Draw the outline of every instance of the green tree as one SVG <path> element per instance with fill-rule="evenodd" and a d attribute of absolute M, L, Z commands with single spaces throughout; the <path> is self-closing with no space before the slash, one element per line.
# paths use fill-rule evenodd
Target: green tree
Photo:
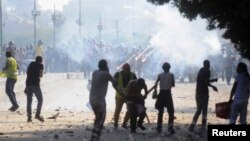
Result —
<path fill-rule="evenodd" d="M 170 3 L 177 7 L 182 15 L 190 20 L 195 20 L 197 16 L 199 16 L 207 20 L 207 29 L 209 30 L 218 29 L 222 29 L 223 33 L 223 37 L 230 40 L 234 44 L 237 51 L 244 57 L 250 59 L 250 28 L 249 24 L 250 18 L 250 0 L 147 0 L 156 5 L 162 5 L 166 3 Z"/>

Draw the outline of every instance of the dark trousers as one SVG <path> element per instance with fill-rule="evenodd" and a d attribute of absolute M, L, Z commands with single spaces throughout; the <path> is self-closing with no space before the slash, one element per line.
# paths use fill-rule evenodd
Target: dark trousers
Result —
<path fill-rule="evenodd" d="M 32 109 L 31 111 L 32 105 L 32 101 L 33 93 L 36 97 L 38 102 L 37 107 L 36 116 L 40 116 L 42 106 L 43 100 L 43 96 L 41 91 L 40 86 L 26 86 L 25 92 L 27 95 L 27 116 L 30 117 L 32 116 Z"/>
<path fill-rule="evenodd" d="M 142 125 L 144 120 L 146 116 L 146 111 L 144 107 L 146 106 L 142 105 L 141 103 L 141 106 L 143 106 L 143 110 L 142 113 L 138 113 L 138 109 L 137 105 L 138 107 L 137 103 L 130 101 L 128 101 L 127 104 L 128 111 L 130 119 L 130 125 L 131 131 L 135 131 L 136 129 L 136 125 L 138 124 L 139 126 Z M 139 117 L 138 121 L 137 122 L 137 117 Z"/>
<path fill-rule="evenodd" d="M 195 114 L 193 118 L 192 125 L 195 125 L 196 124 L 200 114 L 201 114 L 202 111 L 202 127 L 204 128 L 206 126 L 207 120 L 207 116 L 208 104 L 209 96 L 207 95 L 196 95 L 196 99 L 197 109 Z"/>
<path fill-rule="evenodd" d="M 6 93 L 8 96 L 12 104 L 12 106 L 18 106 L 16 99 L 16 96 L 14 91 L 14 87 L 17 80 L 15 79 L 9 78 L 8 77 L 6 81 L 6 85 L 5 89 Z"/>
<path fill-rule="evenodd" d="M 174 122 L 174 107 L 173 102 L 172 95 L 170 90 L 161 90 L 157 98 L 156 104 L 155 106 L 157 110 L 158 108 L 158 117 L 157 124 L 158 128 L 161 128 L 162 126 L 164 110 L 164 106 L 165 107 L 167 108 L 168 116 L 169 114 L 168 124 L 168 128 L 173 128 Z"/>
<path fill-rule="evenodd" d="M 101 132 L 106 116 L 106 105 L 105 101 L 103 102 L 101 102 L 97 100 L 92 100 L 94 101 L 90 101 L 90 103 L 95 115 L 94 126 L 92 133 L 91 140 L 92 141 L 98 141 L 100 140 Z"/>

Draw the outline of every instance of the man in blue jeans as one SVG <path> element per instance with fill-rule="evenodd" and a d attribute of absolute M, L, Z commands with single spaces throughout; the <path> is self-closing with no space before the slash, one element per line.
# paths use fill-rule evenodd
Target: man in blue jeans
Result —
<path fill-rule="evenodd" d="M 14 87 L 17 80 L 17 73 L 18 65 L 16 59 L 12 57 L 12 55 L 10 51 L 7 51 L 6 54 L 6 64 L 4 68 L 3 67 L 3 72 L 5 73 L 7 78 L 6 83 L 6 88 L 5 86 L 6 93 L 8 96 L 12 104 L 12 107 L 8 109 L 13 112 L 17 110 L 19 107 L 16 100 L 16 96 L 14 91 Z"/>
<path fill-rule="evenodd" d="M 31 62 L 28 67 L 27 71 L 27 75 L 25 92 L 27 95 L 27 110 L 28 122 L 32 122 L 32 109 L 31 111 L 32 99 L 33 93 L 34 93 L 38 101 L 36 114 L 35 117 L 37 119 L 42 122 L 44 122 L 44 118 L 41 116 L 40 116 L 43 100 L 42 92 L 40 86 L 40 79 L 43 75 L 44 67 L 42 63 L 42 58 L 41 56 L 37 56 L 35 61 Z"/>
<path fill-rule="evenodd" d="M 234 84 L 232 88 L 230 97 L 229 101 L 230 103 L 232 102 L 230 118 L 230 124 L 234 125 L 236 122 L 238 115 L 240 115 L 240 124 L 245 125 L 247 124 L 246 120 L 247 116 L 247 111 L 249 95 L 250 89 L 249 91 L 250 78 L 248 72 L 247 67 L 245 63 L 239 63 L 237 67 L 237 76 L 235 80 Z M 233 96 L 234 98 L 233 103 L 232 100 Z"/>

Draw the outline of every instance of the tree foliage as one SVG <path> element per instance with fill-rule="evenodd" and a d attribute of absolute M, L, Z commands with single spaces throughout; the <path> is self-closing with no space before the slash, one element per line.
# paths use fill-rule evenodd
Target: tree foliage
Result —
<path fill-rule="evenodd" d="M 208 30 L 218 29 L 222 29 L 224 31 L 223 36 L 225 39 L 229 39 L 235 46 L 236 50 L 239 51 L 242 56 L 250 59 L 250 28 L 249 24 L 250 18 L 250 0 L 147 0 L 157 5 L 162 5 L 166 3 L 170 3 L 176 6 L 179 10 L 182 15 L 190 20 L 194 20 L 198 16 L 207 20 L 207 26 Z"/>

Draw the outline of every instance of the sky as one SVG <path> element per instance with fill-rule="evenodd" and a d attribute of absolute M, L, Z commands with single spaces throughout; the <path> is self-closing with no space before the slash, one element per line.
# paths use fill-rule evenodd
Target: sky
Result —
<path fill-rule="evenodd" d="M 38 4 L 41 6 L 41 10 L 50 10 L 54 8 L 54 4 L 56 3 L 56 9 L 58 10 L 62 10 L 62 8 L 63 6 L 68 4 L 69 1 L 72 1 L 70 0 L 38 0 Z"/>

